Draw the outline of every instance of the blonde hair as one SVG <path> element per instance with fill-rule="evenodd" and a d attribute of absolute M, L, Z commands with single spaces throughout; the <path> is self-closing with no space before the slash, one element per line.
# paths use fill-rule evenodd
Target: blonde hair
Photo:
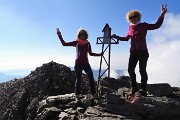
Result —
<path fill-rule="evenodd" d="M 126 19 L 128 22 L 132 22 L 131 21 L 130 17 L 135 16 L 136 16 L 140 19 L 141 19 L 141 15 L 142 16 L 140 12 L 136 10 L 133 10 L 129 11 L 126 15 Z"/>
<path fill-rule="evenodd" d="M 80 28 L 77 33 L 76 38 L 80 38 L 78 37 L 82 34 L 85 35 L 85 39 L 88 39 L 88 35 L 87 31 L 81 28 Z"/>

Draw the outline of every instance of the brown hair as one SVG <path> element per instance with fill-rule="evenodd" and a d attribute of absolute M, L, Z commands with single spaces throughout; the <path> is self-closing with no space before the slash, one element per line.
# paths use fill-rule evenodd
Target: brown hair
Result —
<path fill-rule="evenodd" d="M 133 10 L 129 11 L 126 15 L 126 19 L 128 22 L 132 22 L 130 21 L 130 17 L 135 16 L 135 15 L 140 19 L 141 19 L 141 15 L 142 16 L 140 12 L 136 10 Z"/>
<path fill-rule="evenodd" d="M 88 35 L 87 31 L 81 28 L 80 28 L 77 33 L 76 37 L 77 37 L 78 39 L 81 34 L 85 35 L 85 39 L 88 39 Z"/>

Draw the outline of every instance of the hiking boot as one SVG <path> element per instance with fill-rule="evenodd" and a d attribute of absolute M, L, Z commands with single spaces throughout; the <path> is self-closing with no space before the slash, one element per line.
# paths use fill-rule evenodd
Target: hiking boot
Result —
<path fill-rule="evenodd" d="M 147 91 L 146 90 L 140 89 L 139 91 L 140 95 L 146 97 L 147 95 Z"/>
<path fill-rule="evenodd" d="M 135 86 L 131 88 L 131 93 L 134 94 L 140 89 L 136 86 Z"/>
<path fill-rule="evenodd" d="M 132 87 L 130 92 L 128 93 L 126 97 L 128 100 L 135 97 L 135 93 L 140 89 L 136 86 Z"/>

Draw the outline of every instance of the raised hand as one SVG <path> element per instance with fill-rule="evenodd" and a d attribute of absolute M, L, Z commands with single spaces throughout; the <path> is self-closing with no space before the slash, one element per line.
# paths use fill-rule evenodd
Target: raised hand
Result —
<path fill-rule="evenodd" d="M 61 36 L 61 31 L 60 33 L 59 28 L 56 28 L 57 32 L 57 35 L 60 36 Z"/>
<path fill-rule="evenodd" d="M 57 31 L 59 31 L 59 28 L 56 28 Z"/>
<path fill-rule="evenodd" d="M 166 5 L 162 4 L 160 17 L 164 17 L 165 13 L 166 15 L 167 9 L 167 3 Z"/>

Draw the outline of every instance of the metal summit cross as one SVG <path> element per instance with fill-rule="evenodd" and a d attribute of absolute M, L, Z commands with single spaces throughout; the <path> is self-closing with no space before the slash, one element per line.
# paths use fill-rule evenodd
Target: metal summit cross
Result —
<path fill-rule="evenodd" d="M 111 35 L 111 29 L 107 23 L 106 24 L 103 29 L 102 32 L 104 32 L 104 36 L 102 37 L 98 37 L 97 39 L 97 43 L 95 44 L 102 44 L 102 52 L 104 53 L 102 57 L 101 55 L 100 63 L 99 74 L 98 79 L 97 90 L 98 96 L 101 96 L 102 94 L 101 87 L 102 89 L 101 81 L 103 76 L 105 76 L 106 71 L 107 73 L 107 77 L 109 80 L 110 76 L 110 60 L 111 48 L 111 44 L 119 44 L 119 41 L 112 38 Z M 102 69 L 102 63 L 104 60 L 105 64 L 107 67 L 103 72 Z"/>

